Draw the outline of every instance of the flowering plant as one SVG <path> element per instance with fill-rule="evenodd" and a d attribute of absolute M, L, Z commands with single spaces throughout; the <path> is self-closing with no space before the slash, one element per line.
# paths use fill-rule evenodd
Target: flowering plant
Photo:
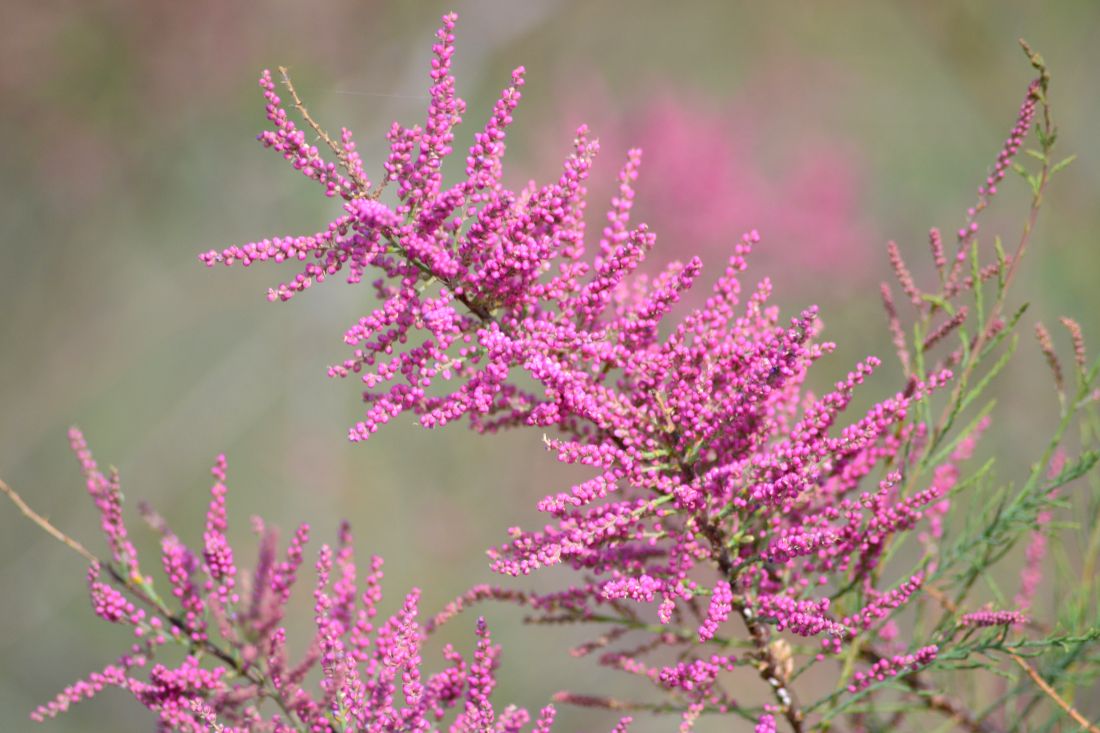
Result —
<path fill-rule="evenodd" d="M 464 109 L 451 73 L 455 15 L 446 15 L 433 48 L 429 110 L 423 127 L 393 124 L 381 180 L 372 184 L 348 129 L 332 137 L 311 117 L 283 69 L 289 107 L 268 71 L 260 78 L 270 127 L 258 138 L 341 203 L 341 213 L 316 235 L 266 239 L 201 255 L 206 265 L 297 261 L 302 270 L 268 292 L 281 301 L 343 273 L 353 286 L 369 275 L 379 305 L 344 332 L 352 354 L 328 373 L 361 380 L 366 412 L 348 435 L 360 442 L 406 411 L 430 428 L 465 418 L 478 433 L 523 426 L 540 427 L 559 461 L 589 467 L 591 477 L 538 503 L 550 520 L 541 530 L 510 529 L 507 542 L 488 553 L 495 571 L 519 577 L 559 564 L 574 570 L 570 585 L 552 592 L 477 585 L 422 626 L 414 590 L 393 619 L 374 625 L 381 561 L 374 560 L 361 595 L 346 530 L 336 550 L 321 548 L 314 610 L 317 631 L 302 663 L 287 663 L 283 615 L 308 531 L 300 527 L 280 562 L 275 533 L 257 522 L 260 548 L 253 574 L 240 575 L 225 537 L 224 461 L 219 459 L 202 552 L 187 549 L 151 511 L 175 601 L 167 603 L 140 569 L 121 518 L 117 477 L 100 474 L 77 433 L 72 436 L 113 553 L 110 563 L 93 560 L 89 581 L 96 614 L 134 627 L 138 642 L 120 660 L 35 713 L 40 719 L 110 683 L 127 688 L 171 730 L 432 730 L 454 708 L 453 731 L 517 731 L 530 717 L 515 707 L 495 714 L 489 700 L 497 651 L 480 621 L 478 650 L 470 663 L 448 648 L 444 672 L 423 676 L 418 651 L 424 636 L 473 603 L 495 598 L 527 608 L 532 622 L 589 624 L 597 636 L 573 652 L 653 683 L 653 697 L 633 702 L 586 692 L 559 692 L 557 702 L 613 709 L 678 713 L 685 731 L 703 714 L 740 716 L 761 730 L 895 727 L 933 713 L 969 731 L 1008 730 L 1008 709 L 1091 725 L 1073 703 L 1073 691 L 1095 683 L 1100 622 L 1093 586 L 1100 533 L 1088 536 L 1077 595 L 1054 623 L 1030 618 L 1053 511 L 1065 503 L 1065 486 L 1089 473 L 1098 459 L 1090 414 L 1099 364 L 1087 365 L 1081 328 L 1065 318 L 1074 346 L 1074 378 L 1067 384 L 1050 335 L 1040 324 L 1036 334 L 1052 368 L 1063 410 L 1061 421 L 1020 488 L 996 480 L 991 464 L 969 465 L 994 408 L 986 392 L 1011 355 L 1023 309 L 1011 312 L 1007 295 L 1026 251 L 1055 164 L 1046 67 L 1025 45 L 1038 76 L 1028 87 L 1016 121 L 950 252 L 935 228 L 929 236 L 937 282 L 919 287 L 894 243 L 888 253 L 912 313 L 900 313 L 888 284 L 881 291 L 902 371 L 898 391 L 854 418 L 848 415 L 856 390 L 882 362 L 869 356 L 823 395 L 807 387 L 810 365 L 837 347 L 822 339 L 816 307 L 783 321 L 766 278 L 745 295 L 739 279 L 762 236 L 752 230 L 733 241 L 726 268 L 701 304 L 679 317 L 680 300 L 702 274 L 699 259 L 672 264 L 654 278 L 635 273 L 656 237 L 631 217 L 642 152 L 631 150 L 593 254 L 587 255 L 586 181 L 600 146 L 581 126 L 557 181 L 512 192 L 501 182 L 506 133 L 525 82 L 519 67 L 465 156 L 464 174 L 450 184 L 444 171 Z M 1013 168 L 1030 183 L 1033 199 L 1017 246 L 1010 251 L 979 236 L 981 216 Z M 1013 602 L 993 584 L 992 606 L 984 607 L 976 583 L 1023 538 L 1030 536 L 1026 564 Z M 952 675 L 1008 674 L 1017 671 L 992 707 L 950 692 Z M 173 641 L 188 652 L 180 667 L 149 666 L 157 649 Z M 1081 449 L 1072 457 L 1062 443 L 1075 425 L 1085 425 Z M 1015 160 L 1034 134 L 1036 169 Z M 306 693 L 306 674 L 320 665 L 319 690 Z M 548 705 L 534 727 L 547 731 L 556 713 Z M 953 510 L 966 499 L 975 502 L 963 523 Z M 803 675 L 830 680 L 826 687 L 799 684 Z M 321 146 L 291 117 L 295 110 Z"/>

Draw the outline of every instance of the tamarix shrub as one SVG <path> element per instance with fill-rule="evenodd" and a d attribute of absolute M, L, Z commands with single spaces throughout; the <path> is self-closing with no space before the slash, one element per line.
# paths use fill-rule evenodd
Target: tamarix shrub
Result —
<path fill-rule="evenodd" d="M 225 460 L 218 458 L 202 547 L 188 548 L 151 509 L 142 512 L 161 540 L 162 583 L 128 540 L 117 473 L 102 474 L 77 431 L 71 435 L 111 553 L 100 560 L 7 492 L 25 513 L 90 561 L 89 588 L 97 616 L 133 628 L 134 642 L 122 656 L 32 713 L 43 720 L 110 686 L 122 687 L 158 716 L 160 730 L 196 731 L 487 731 L 549 730 L 556 714 L 552 704 L 536 715 L 490 702 L 499 653 L 481 620 L 470 660 L 449 648 L 423 671 L 420 649 L 426 636 L 470 606 L 492 599 L 522 607 L 532 623 L 591 627 L 592 640 L 573 649 L 609 671 L 640 677 L 650 692 L 639 699 L 616 699 L 596 690 L 558 692 L 553 702 L 625 712 L 619 732 L 639 715 L 675 715 L 686 732 L 704 715 L 756 730 L 899 730 L 933 725 L 975 731 L 1098 729 L 1083 712 L 1100 674 L 1097 568 L 1100 543 L 1095 362 L 1089 366 L 1080 327 L 1063 318 L 1074 358 L 1068 374 L 1046 327 L 1035 327 L 1062 405 L 1060 421 L 1023 477 L 999 479 L 980 438 L 999 424 L 988 392 L 1013 353 L 1024 310 L 1008 300 L 1051 178 L 1064 165 L 1050 157 L 1056 135 L 1047 100 L 1049 77 L 1040 57 L 1023 45 L 1035 71 L 1009 135 L 951 243 L 931 229 L 932 283 L 917 283 L 894 243 L 887 249 L 899 282 L 880 289 L 897 352 L 897 390 L 859 414 L 851 409 L 854 393 L 883 363 L 869 356 L 823 394 L 806 385 L 813 363 L 838 347 L 823 339 L 815 307 L 783 318 L 767 278 L 744 290 L 741 278 L 762 235 L 711 232 L 728 240 L 728 262 L 704 295 L 680 302 L 703 275 L 699 259 L 673 264 L 652 278 L 636 272 L 656 239 L 644 224 L 634 224 L 634 189 L 643 151 L 629 152 L 602 232 L 585 232 L 586 184 L 600 145 L 582 126 L 556 180 L 512 192 L 501 183 L 506 134 L 525 82 L 519 67 L 454 172 L 454 129 L 466 112 L 451 73 L 456 16 L 446 15 L 433 47 L 429 109 L 423 126 L 390 128 L 390 151 L 374 184 L 347 129 L 331 136 L 310 116 L 284 71 L 287 103 L 270 72 L 260 78 L 270 127 L 258 137 L 339 204 L 339 214 L 317 234 L 266 239 L 201 255 L 206 265 L 295 262 L 299 272 L 269 291 L 271 300 L 287 300 L 338 276 L 355 287 L 368 280 L 379 305 L 344 330 L 349 355 L 329 373 L 360 381 L 366 411 L 349 436 L 363 441 L 405 412 L 428 428 L 463 420 L 480 433 L 531 426 L 561 462 L 585 467 L 590 477 L 538 502 L 548 521 L 540 529 L 511 528 L 489 555 L 501 585 L 478 585 L 422 622 L 416 589 L 389 620 L 376 618 L 382 560 L 357 570 L 348 528 L 315 554 L 314 633 L 300 659 L 287 654 L 286 605 L 307 552 L 308 526 L 300 526 L 281 550 L 277 532 L 256 519 L 256 566 L 246 573 L 226 539 Z M 1010 246 L 981 232 L 979 221 L 1011 170 L 1019 173 L 1033 194 L 1019 234 Z M 1034 597 L 1045 572 L 1056 574 L 1065 592 L 1052 617 L 1037 617 Z M 559 564 L 573 571 L 557 590 L 533 592 L 512 580 Z M 167 661 L 157 655 L 167 645 L 184 650 Z M 1055 521 L 1070 506 L 1081 522 Z M 1002 587 L 1006 564 L 1019 588 Z M 1048 544 L 1060 548 L 1059 563 L 1048 562 Z"/>

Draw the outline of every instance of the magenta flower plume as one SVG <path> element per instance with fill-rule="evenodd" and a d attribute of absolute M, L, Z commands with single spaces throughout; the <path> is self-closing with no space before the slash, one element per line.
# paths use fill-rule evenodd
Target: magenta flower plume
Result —
<path fill-rule="evenodd" d="M 936 658 L 938 648 L 933 645 L 922 648 L 913 654 L 901 655 L 896 655 L 888 659 L 882 659 L 872 665 L 868 671 L 855 673 L 853 683 L 848 687 L 849 692 L 854 693 L 865 689 L 876 681 L 882 681 L 888 678 L 897 676 L 907 671 L 918 669 L 926 665 Z"/>
<path fill-rule="evenodd" d="M 421 649 L 428 632 L 418 620 L 420 590 L 410 591 L 400 611 L 380 624 L 376 620 L 382 560 L 373 557 L 360 587 L 348 526 L 342 527 L 337 547 L 321 546 L 316 563 L 318 579 L 313 591 L 315 632 L 299 658 L 291 659 L 283 619 L 308 538 L 308 526 L 300 526 L 279 561 L 277 532 L 254 519 L 260 542 L 255 569 L 247 574 L 237 567 L 227 537 L 226 462 L 220 455 L 213 470 L 215 477 L 201 553 L 188 548 L 153 511 L 145 509 L 146 519 L 161 536 L 161 561 L 171 589 L 167 595 L 160 594 L 152 578 L 136 574 L 137 554 L 125 539 L 116 474 L 109 480 L 100 475 L 81 433 L 74 429 L 70 438 L 104 518 L 103 529 L 113 560 L 89 568 L 88 581 L 94 613 L 104 620 L 131 628 L 134 638 L 128 650 L 113 663 L 70 686 L 30 716 L 37 721 L 52 717 L 112 686 L 122 688 L 157 716 L 159 729 L 178 731 L 261 732 L 442 731 L 449 715 L 451 731 L 519 731 L 529 722 L 529 713 L 512 705 L 497 713 L 491 701 L 500 652 L 483 621 L 477 623 L 478 647 L 470 663 L 448 646 L 442 672 L 422 673 Z M 554 719 L 553 707 L 542 710 L 534 729 L 545 733 Z M 183 650 L 182 662 L 179 654 L 164 654 L 172 645 Z M 235 588 L 250 588 L 247 603 Z"/>
<path fill-rule="evenodd" d="M 101 559 L 33 510 L 2 480 L 0 489 L 23 514 L 84 558 L 93 613 L 134 635 L 118 659 L 70 686 L 30 715 L 41 722 L 110 687 L 122 688 L 155 716 L 158 730 L 229 733 L 549 733 L 558 713 L 493 703 L 504 655 L 480 617 L 467 655 L 446 644 L 439 665 L 425 664 L 431 634 L 471 606 L 493 599 L 524 608 L 531 625 L 579 624 L 590 630 L 569 652 L 632 679 L 649 697 L 621 700 L 592 690 L 556 692 L 553 701 L 614 712 L 624 733 L 637 713 L 674 713 L 686 733 L 705 715 L 739 717 L 745 730 L 916 730 L 933 714 L 970 733 L 994 733 L 1039 725 L 1052 730 L 1068 715 L 1080 728 L 1100 733 L 1075 706 L 1100 679 L 1095 571 L 1100 565 L 1100 507 L 1063 489 L 1100 463 L 1096 419 L 1080 419 L 1099 400 L 1100 362 L 1089 367 L 1081 325 L 1063 317 L 1073 351 L 1073 370 L 1063 369 L 1051 332 L 1037 324 L 1036 335 L 1055 382 L 1061 417 L 1041 455 L 1021 481 L 995 478 L 991 461 L 968 467 L 995 408 L 984 391 L 1008 363 L 1023 308 L 1012 313 L 1005 295 L 1027 253 L 1049 179 L 1068 162 L 1049 157 L 1056 134 L 1046 99 L 1049 76 L 1040 56 L 1022 44 L 1037 73 L 950 252 L 939 229 L 930 229 L 931 287 L 892 241 L 886 249 L 901 295 L 884 283 L 879 290 L 902 371 L 895 392 L 875 401 L 860 395 L 882 364 L 870 355 L 825 389 L 813 387 L 818 362 L 834 352 L 813 305 L 782 316 L 767 277 L 746 288 L 742 280 L 761 233 L 732 231 L 722 153 L 694 135 L 690 115 L 663 114 L 664 136 L 692 138 L 693 159 L 659 151 L 660 183 L 687 209 L 720 192 L 688 219 L 706 235 L 692 241 L 725 242 L 724 266 L 705 288 L 700 257 L 672 263 L 656 274 L 643 266 L 657 236 L 636 218 L 643 152 L 629 150 L 598 234 L 587 232 L 588 185 L 600 144 L 581 125 L 555 179 L 513 190 L 504 185 L 505 142 L 526 82 L 519 66 L 462 154 L 456 154 L 456 129 L 467 113 L 453 75 L 456 15 L 447 14 L 432 46 L 426 119 L 418 126 L 391 125 L 388 152 L 372 182 L 349 129 L 332 136 L 309 115 L 285 69 L 259 77 L 268 124 L 258 140 L 319 186 L 335 211 L 314 234 L 268 238 L 199 255 L 205 265 L 296 262 L 293 276 L 268 291 L 282 302 L 339 275 L 354 287 L 368 282 L 376 303 L 342 333 L 349 352 L 328 374 L 358 379 L 366 408 L 348 437 L 366 441 L 386 423 L 409 413 L 428 429 L 463 420 L 481 433 L 535 426 L 559 462 L 578 468 L 576 483 L 540 499 L 541 527 L 512 527 L 487 558 L 508 585 L 477 584 L 426 618 L 415 586 L 390 616 L 381 615 L 383 560 L 358 565 L 350 525 L 341 523 L 335 542 L 310 551 L 310 525 L 303 523 L 285 541 L 258 517 L 252 520 L 256 551 L 242 555 L 231 541 L 227 460 L 217 456 L 200 542 L 188 544 L 151 508 L 141 512 L 160 540 L 161 579 L 140 558 L 125 521 L 118 471 L 102 472 L 78 429 L 69 433 L 110 554 Z M 1014 250 L 983 243 L 978 220 L 1011 168 L 1031 185 L 1031 206 Z M 1052 543 L 1063 507 L 1089 512 L 1078 558 Z M 1010 606 L 994 579 L 994 566 L 1026 538 L 1019 588 Z M 1048 583 L 1065 596 L 1052 623 L 1033 618 L 1049 566 L 1048 543 L 1060 574 Z M 313 578 L 310 633 L 299 642 L 291 610 L 302 572 Z M 975 679 L 952 690 L 954 681 L 983 669 L 1008 677 L 987 707 Z M 552 567 L 560 585 L 521 586 L 527 576 Z M 1071 458 L 1062 445 L 1080 421 L 1080 454 Z M 1039 149 L 1023 148 L 1034 129 Z"/>
<path fill-rule="evenodd" d="M 662 628 L 632 651 L 604 654 L 604 664 L 646 677 L 681 700 L 685 730 L 705 710 L 737 706 L 721 688 L 719 671 L 740 665 L 753 667 L 774 692 L 774 709 L 801 731 L 805 718 L 788 684 L 795 661 L 780 632 L 819 639 L 819 653 L 801 656 L 806 666 L 825 660 L 880 629 L 921 590 L 927 572 L 883 573 L 883 560 L 898 537 L 931 515 L 926 546 L 942 533 L 942 516 L 977 433 L 958 445 L 925 481 L 916 466 L 924 446 L 941 439 L 932 425 L 910 418 L 918 405 L 953 377 L 949 368 L 931 369 L 859 416 L 846 417 L 855 391 L 881 363 L 868 357 L 824 395 L 805 387 L 810 366 L 836 347 L 820 340 L 816 307 L 784 322 L 769 301 L 772 286 L 766 278 L 746 295 L 739 279 L 761 237 L 753 230 L 732 241 L 725 269 L 699 306 L 678 320 L 672 313 L 701 274 L 700 259 L 673 264 L 653 279 L 635 273 L 655 242 L 655 235 L 632 218 L 642 151 L 630 151 L 594 252 L 586 256 L 586 182 L 599 146 L 581 126 L 557 181 L 512 192 L 501 183 L 506 133 L 523 87 L 523 68 L 518 68 L 465 157 L 465 176 L 446 186 L 440 168 L 453 149 L 455 126 L 466 111 L 451 74 L 455 17 L 447 15 L 433 47 L 429 111 L 423 127 L 392 126 L 381 184 L 371 189 L 349 144 L 334 141 L 308 115 L 287 79 L 294 105 L 336 156 L 327 163 L 294 126 L 266 71 L 261 80 L 272 128 L 259 137 L 343 202 L 342 213 L 316 235 L 265 240 L 201 255 L 207 265 L 293 260 L 306 263 L 295 279 L 271 289 L 270 298 L 284 300 L 343 271 L 354 286 L 372 269 L 379 306 L 344 332 L 353 354 L 329 374 L 360 377 L 368 410 L 349 436 L 360 441 L 405 411 L 430 428 L 465 418 L 480 432 L 525 425 L 557 431 L 546 443 L 562 462 L 588 466 L 592 477 L 539 502 L 551 521 L 539 531 L 512 530 L 510 542 L 490 552 L 493 569 L 513 577 L 562 563 L 582 573 L 585 581 L 561 592 L 512 596 L 552 620 L 637 622 L 650 604 Z M 1030 89 L 1019 117 L 960 239 L 960 253 L 972 242 L 974 223 L 1031 126 L 1038 98 L 1038 81 Z M 1001 272 L 1002 263 L 962 280 L 958 257 L 950 274 L 939 233 L 932 232 L 932 255 L 951 296 Z M 922 667 L 935 657 L 933 646 L 879 662 L 852 684 Z M 715 653 L 733 616 L 753 642 L 745 654 Z M 925 300 L 894 244 L 890 257 L 907 297 L 920 307 Z M 965 306 L 927 335 L 925 351 L 964 326 Z M 694 639 L 675 666 L 644 661 L 649 653 Z M 883 289 L 900 351 L 906 344 L 888 288 Z M 504 595 L 482 589 L 457 602 L 448 615 L 475 599 Z M 467 716 L 484 717 L 477 702 L 467 704 Z M 695 617 L 688 636 L 675 632 Z"/>

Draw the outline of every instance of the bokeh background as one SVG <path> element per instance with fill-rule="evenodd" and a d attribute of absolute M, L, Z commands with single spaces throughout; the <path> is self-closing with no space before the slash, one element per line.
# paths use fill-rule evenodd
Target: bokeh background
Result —
<path fill-rule="evenodd" d="M 364 446 L 347 444 L 344 431 L 359 415 L 356 384 L 325 379 L 325 366 L 344 357 L 341 331 L 369 307 L 366 289 L 329 285 L 284 304 L 267 304 L 266 288 L 287 274 L 271 268 L 205 270 L 195 258 L 198 251 L 276 234 L 314 232 L 336 207 L 252 140 L 265 120 L 255 79 L 261 67 L 288 66 L 315 116 L 329 128 L 354 128 L 366 161 L 378 163 L 390 120 L 422 120 L 430 37 L 447 6 L 461 12 L 455 73 L 470 110 L 458 140 L 482 122 L 513 65 L 526 64 L 530 75 L 505 161 L 512 184 L 553 173 L 578 123 L 588 121 L 605 144 L 592 189 L 592 209 L 599 212 L 628 145 L 646 147 L 637 212 L 659 232 L 658 261 L 698 254 L 715 263 L 743 228 L 759 227 L 767 243 L 749 275 L 772 275 L 785 313 L 818 302 L 838 351 L 814 376 L 825 385 L 867 353 L 891 354 L 876 283 L 889 276 L 883 244 L 895 238 L 917 272 L 928 273 L 927 228 L 955 229 L 1009 129 L 1031 73 L 1015 41 L 1025 35 L 1050 63 L 1061 151 L 1079 158 L 1054 184 L 1016 295 L 1033 303 L 1027 324 L 1073 314 L 1099 344 L 1100 99 L 1095 74 L 1100 65 L 1100 4 L 1027 2 L 871 3 L 614 2 L 594 0 L 272 3 L 6 0 L 0 17 L 0 475 L 61 527 L 100 551 L 94 515 L 64 436 L 70 423 L 82 426 L 102 463 L 120 467 L 127 497 L 157 505 L 185 538 L 200 538 L 211 460 L 220 450 L 229 454 L 231 535 L 248 546 L 248 515 L 259 514 L 286 528 L 307 519 L 319 540 L 332 537 L 339 516 L 352 520 L 361 550 L 386 556 L 388 609 L 418 584 L 429 612 L 477 581 L 491 580 L 483 550 L 503 539 L 505 526 L 535 523 L 534 500 L 565 481 L 533 430 L 485 439 L 455 427 L 432 433 L 400 420 Z M 81 560 L 3 505 L 0 512 L 0 731 L 29 730 L 28 711 L 71 681 L 114 659 L 126 636 L 88 613 Z M 513 608 L 484 608 L 505 650 L 498 698 L 537 708 L 559 689 L 629 693 L 624 682 L 561 653 L 576 636 L 570 629 L 524 629 Z M 1036 435 L 1046 435 L 1056 416 L 1053 391 L 1037 350 L 1026 343 L 1000 390 L 998 453 L 1009 476 Z M 41 728 L 56 733 L 149 730 L 149 716 L 114 690 Z M 982 230 L 1017 238 L 1025 186 L 1013 180 Z M 607 730 L 608 715 L 566 712 L 561 729 Z M 447 634 L 469 649 L 474 616 L 453 623 Z M 634 730 L 668 730 L 675 720 L 647 721 Z M 893 385 L 884 380 L 867 388 L 867 400 Z"/>

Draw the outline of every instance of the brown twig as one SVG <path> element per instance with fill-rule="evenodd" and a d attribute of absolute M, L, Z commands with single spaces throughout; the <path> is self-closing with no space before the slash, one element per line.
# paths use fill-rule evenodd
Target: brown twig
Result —
<path fill-rule="evenodd" d="M 370 195 L 369 184 L 354 168 L 351 164 L 345 148 L 334 140 L 313 118 L 305 107 L 292 82 L 287 67 L 281 66 L 278 69 L 282 77 L 283 82 L 291 96 L 296 110 L 324 143 L 329 147 L 338 158 L 342 166 L 363 195 Z"/>
<path fill-rule="evenodd" d="M 97 557 L 76 540 L 62 532 L 44 517 L 36 512 L 21 498 L 19 494 L 0 478 L 0 489 L 17 507 L 27 517 L 50 535 L 76 552 L 90 563 L 102 566 L 103 564 Z"/>
<path fill-rule="evenodd" d="M 932 584 L 927 584 L 921 587 L 924 592 L 935 600 L 946 610 L 953 614 L 959 614 L 959 607 L 953 600 Z"/>
<path fill-rule="evenodd" d="M 1100 733 L 1100 726 L 1089 722 L 1085 717 L 1065 700 L 1059 694 L 1036 670 L 1021 657 L 1013 652 L 1007 653 L 1019 667 L 1031 678 L 1033 682 L 1083 729 L 1093 733 Z"/>

